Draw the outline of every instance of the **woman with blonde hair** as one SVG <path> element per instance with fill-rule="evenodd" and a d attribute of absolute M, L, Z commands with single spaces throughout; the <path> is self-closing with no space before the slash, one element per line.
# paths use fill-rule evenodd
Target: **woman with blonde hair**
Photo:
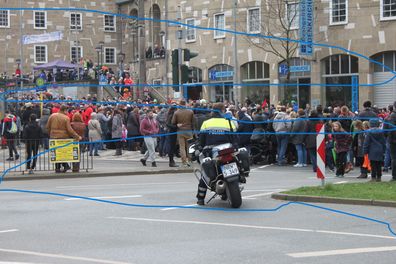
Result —
<path fill-rule="evenodd" d="M 342 126 L 340 122 L 337 121 L 332 123 L 333 135 L 334 141 L 335 139 L 336 161 L 336 177 L 343 178 L 345 173 L 345 167 L 347 160 L 347 156 L 348 152 L 350 149 L 352 141 L 352 139 L 351 135 L 347 132 L 345 130 Z"/>

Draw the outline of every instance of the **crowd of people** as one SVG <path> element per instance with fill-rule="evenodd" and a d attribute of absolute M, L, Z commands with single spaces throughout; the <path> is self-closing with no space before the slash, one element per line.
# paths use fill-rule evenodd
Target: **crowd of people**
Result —
<path fill-rule="evenodd" d="M 9 156 L 7 160 L 18 160 L 20 156 L 15 146 L 18 138 L 25 140 L 27 159 L 37 154 L 39 144 L 48 149 L 48 139 L 70 138 L 90 144 L 83 144 L 82 149 L 89 151 L 90 156 L 99 156 L 101 152 L 110 149 L 115 149 L 114 155 L 121 156 L 124 151 L 141 151 L 143 156 L 141 160 L 142 165 L 156 167 L 156 156 L 164 157 L 168 156 L 170 167 L 177 167 L 174 156 L 181 157 L 181 166 L 190 167 L 191 163 L 188 153 L 189 140 L 197 137 L 203 122 L 213 116 L 212 105 L 204 100 L 192 101 L 173 101 L 166 105 L 147 100 L 114 104 L 99 104 L 95 101 L 79 104 L 70 103 L 66 104 L 48 103 L 41 109 L 39 104 L 27 103 L 19 107 L 15 107 L 6 112 L 2 122 L 2 135 L 9 149 Z M 326 166 L 338 177 L 342 177 L 356 167 L 360 168 L 359 178 L 368 178 L 370 172 L 373 181 L 381 181 L 382 171 L 392 170 L 392 178 L 396 181 L 396 132 L 391 130 L 396 129 L 396 103 L 384 109 L 373 108 L 368 100 L 359 112 L 352 113 L 347 106 L 324 108 L 320 105 L 313 109 L 308 105 L 303 109 L 296 109 L 292 106 L 279 106 L 269 105 L 265 102 L 261 105 L 248 102 L 237 106 L 226 102 L 227 110 L 225 116 L 233 119 L 236 129 L 239 147 L 244 147 L 251 151 L 252 143 L 266 138 L 273 145 L 269 150 L 277 165 L 282 166 L 290 164 L 297 168 L 309 166 L 316 172 L 316 134 L 318 124 L 324 124 L 326 132 Z M 63 170 L 58 164 L 55 172 L 63 172 L 72 168 L 67 164 L 63 164 Z M 36 163 L 34 158 L 31 163 L 27 163 L 27 169 L 33 174 Z M 73 172 L 79 171 L 78 164 L 73 164 Z"/>

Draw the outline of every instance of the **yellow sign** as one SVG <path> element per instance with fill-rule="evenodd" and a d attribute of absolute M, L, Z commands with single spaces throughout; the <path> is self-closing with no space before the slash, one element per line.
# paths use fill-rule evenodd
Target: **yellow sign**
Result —
<path fill-rule="evenodd" d="M 74 140 L 72 139 L 50 139 L 49 141 L 50 153 L 50 162 L 53 163 L 59 163 L 76 162 L 80 162 L 80 153 L 79 144 L 73 144 Z"/>

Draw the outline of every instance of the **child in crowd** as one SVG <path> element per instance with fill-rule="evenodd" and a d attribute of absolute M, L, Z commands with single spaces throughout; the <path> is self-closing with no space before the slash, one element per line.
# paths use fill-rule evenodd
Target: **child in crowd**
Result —
<path fill-rule="evenodd" d="M 352 144 L 354 152 L 354 155 L 356 159 L 356 166 L 360 166 L 360 175 L 356 178 L 362 179 L 366 179 L 368 176 L 368 170 L 369 169 L 364 166 L 364 153 L 363 148 L 365 137 L 365 133 L 363 133 L 365 129 L 364 130 L 363 123 L 363 122 L 357 119 L 354 123 L 354 132 L 357 132 L 356 133 L 353 138 L 353 144 Z"/>
<path fill-rule="evenodd" d="M 382 165 L 386 148 L 386 142 L 384 134 L 380 131 L 379 126 L 380 125 L 379 121 L 375 119 L 369 120 L 370 128 L 365 138 L 364 145 L 364 154 L 368 154 L 370 162 L 371 168 L 371 181 L 374 182 L 374 181 L 379 182 L 381 181 L 382 173 Z"/>
<path fill-rule="evenodd" d="M 351 135 L 344 130 L 340 122 L 337 121 L 332 123 L 333 133 L 334 131 L 333 138 L 335 142 L 336 160 L 336 177 L 343 178 L 345 173 L 345 167 L 347 160 L 347 154 L 350 148 L 352 142 L 352 138 Z"/>

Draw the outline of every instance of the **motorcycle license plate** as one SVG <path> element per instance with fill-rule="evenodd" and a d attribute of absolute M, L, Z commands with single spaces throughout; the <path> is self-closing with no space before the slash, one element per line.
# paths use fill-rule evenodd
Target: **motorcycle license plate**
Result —
<path fill-rule="evenodd" d="M 232 163 L 224 165 L 221 168 L 223 175 L 225 178 L 237 175 L 239 174 L 239 170 L 237 164 L 235 163 Z"/>

